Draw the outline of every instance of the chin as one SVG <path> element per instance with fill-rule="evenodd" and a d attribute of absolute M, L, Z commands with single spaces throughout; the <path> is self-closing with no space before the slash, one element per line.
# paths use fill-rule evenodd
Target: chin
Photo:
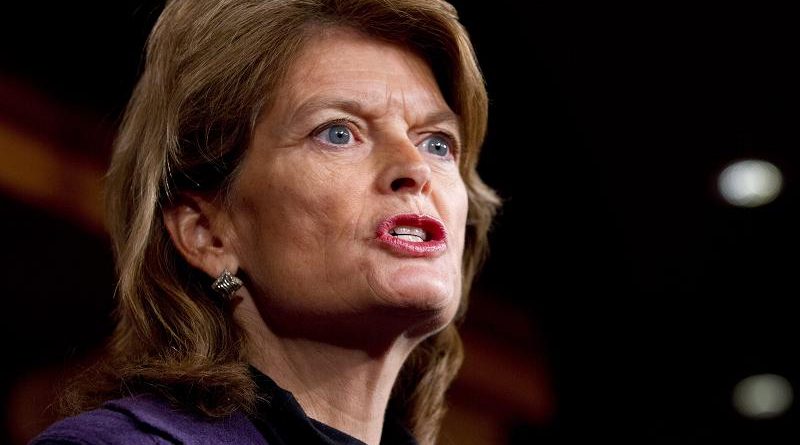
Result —
<path fill-rule="evenodd" d="M 390 272 L 381 278 L 383 282 L 381 287 L 385 290 L 384 295 L 390 304 L 425 311 L 437 311 L 446 310 L 451 306 L 459 302 L 460 283 L 457 276 L 438 270 L 433 270 L 429 267 L 406 266 Z"/>
<path fill-rule="evenodd" d="M 444 328 L 454 317 L 460 303 L 460 274 L 447 273 L 440 270 L 433 271 L 428 267 L 418 267 L 410 266 L 388 271 L 373 277 L 370 284 L 373 291 L 379 298 L 380 310 L 392 321 L 401 323 L 395 326 L 406 332 L 406 336 L 420 339 L 428 336 Z"/>

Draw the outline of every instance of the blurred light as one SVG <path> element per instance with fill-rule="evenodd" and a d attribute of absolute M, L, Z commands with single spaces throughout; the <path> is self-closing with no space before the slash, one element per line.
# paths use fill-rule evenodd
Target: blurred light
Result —
<path fill-rule="evenodd" d="M 733 392 L 733 404 L 737 411 L 744 416 L 761 419 L 776 417 L 784 413 L 791 405 L 793 401 L 793 391 L 790 383 L 783 377 L 773 374 L 761 374 L 746 378 L 737 384 Z"/>
<path fill-rule="evenodd" d="M 725 168 L 720 174 L 718 184 L 721 195 L 730 204 L 743 207 L 754 207 L 766 204 L 775 199 L 780 191 L 782 184 L 782 176 L 780 170 L 769 162 L 757 160 L 742 160 L 734 163 Z"/>

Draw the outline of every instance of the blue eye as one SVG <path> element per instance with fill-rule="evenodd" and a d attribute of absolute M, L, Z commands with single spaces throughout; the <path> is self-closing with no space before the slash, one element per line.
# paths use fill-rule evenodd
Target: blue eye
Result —
<path fill-rule="evenodd" d="M 338 145 L 344 145 L 350 142 L 352 136 L 350 130 L 344 125 L 333 125 L 325 131 L 326 135 L 327 142 Z"/>
<path fill-rule="evenodd" d="M 424 150 L 438 156 L 446 157 L 450 152 L 450 143 L 444 138 L 437 136 L 431 136 L 423 141 L 422 146 Z"/>

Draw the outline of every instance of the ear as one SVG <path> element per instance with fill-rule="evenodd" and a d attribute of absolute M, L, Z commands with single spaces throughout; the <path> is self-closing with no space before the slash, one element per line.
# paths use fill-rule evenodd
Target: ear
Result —
<path fill-rule="evenodd" d="M 190 265 L 203 271 L 211 277 L 216 278 L 226 269 L 235 275 L 239 265 L 238 260 L 231 246 L 226 215 L 220 205 L 200 195 L 182 194 L 173 204 L 163 209 L 162 213 L 165 226 L 170 235 L 173 244 Z"/>

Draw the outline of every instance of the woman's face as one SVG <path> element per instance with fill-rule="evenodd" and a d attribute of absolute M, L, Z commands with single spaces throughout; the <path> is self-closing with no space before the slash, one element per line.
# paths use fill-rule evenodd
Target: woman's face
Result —
<path fill-rule="evenodd" d="M 365 328 L 398 328 L 415 335 L 424 335 L 442 327 L 452 319 L 459 303 L 461 288 L 461 268 L 468 203 L 466 190 L 458 169 L 459 122 L 442 96 L 429 66 L 418 56 L 404 48 L 340 29 L 321 32 L 308 43 L 290 70 L 273 106 L 261 117 L 232 192 L 231 214 L 237 259 L 249 279 L 248 287 L 269 327 L 294 334 L 301 330 L 333 329 L 363 333 Z"/>

